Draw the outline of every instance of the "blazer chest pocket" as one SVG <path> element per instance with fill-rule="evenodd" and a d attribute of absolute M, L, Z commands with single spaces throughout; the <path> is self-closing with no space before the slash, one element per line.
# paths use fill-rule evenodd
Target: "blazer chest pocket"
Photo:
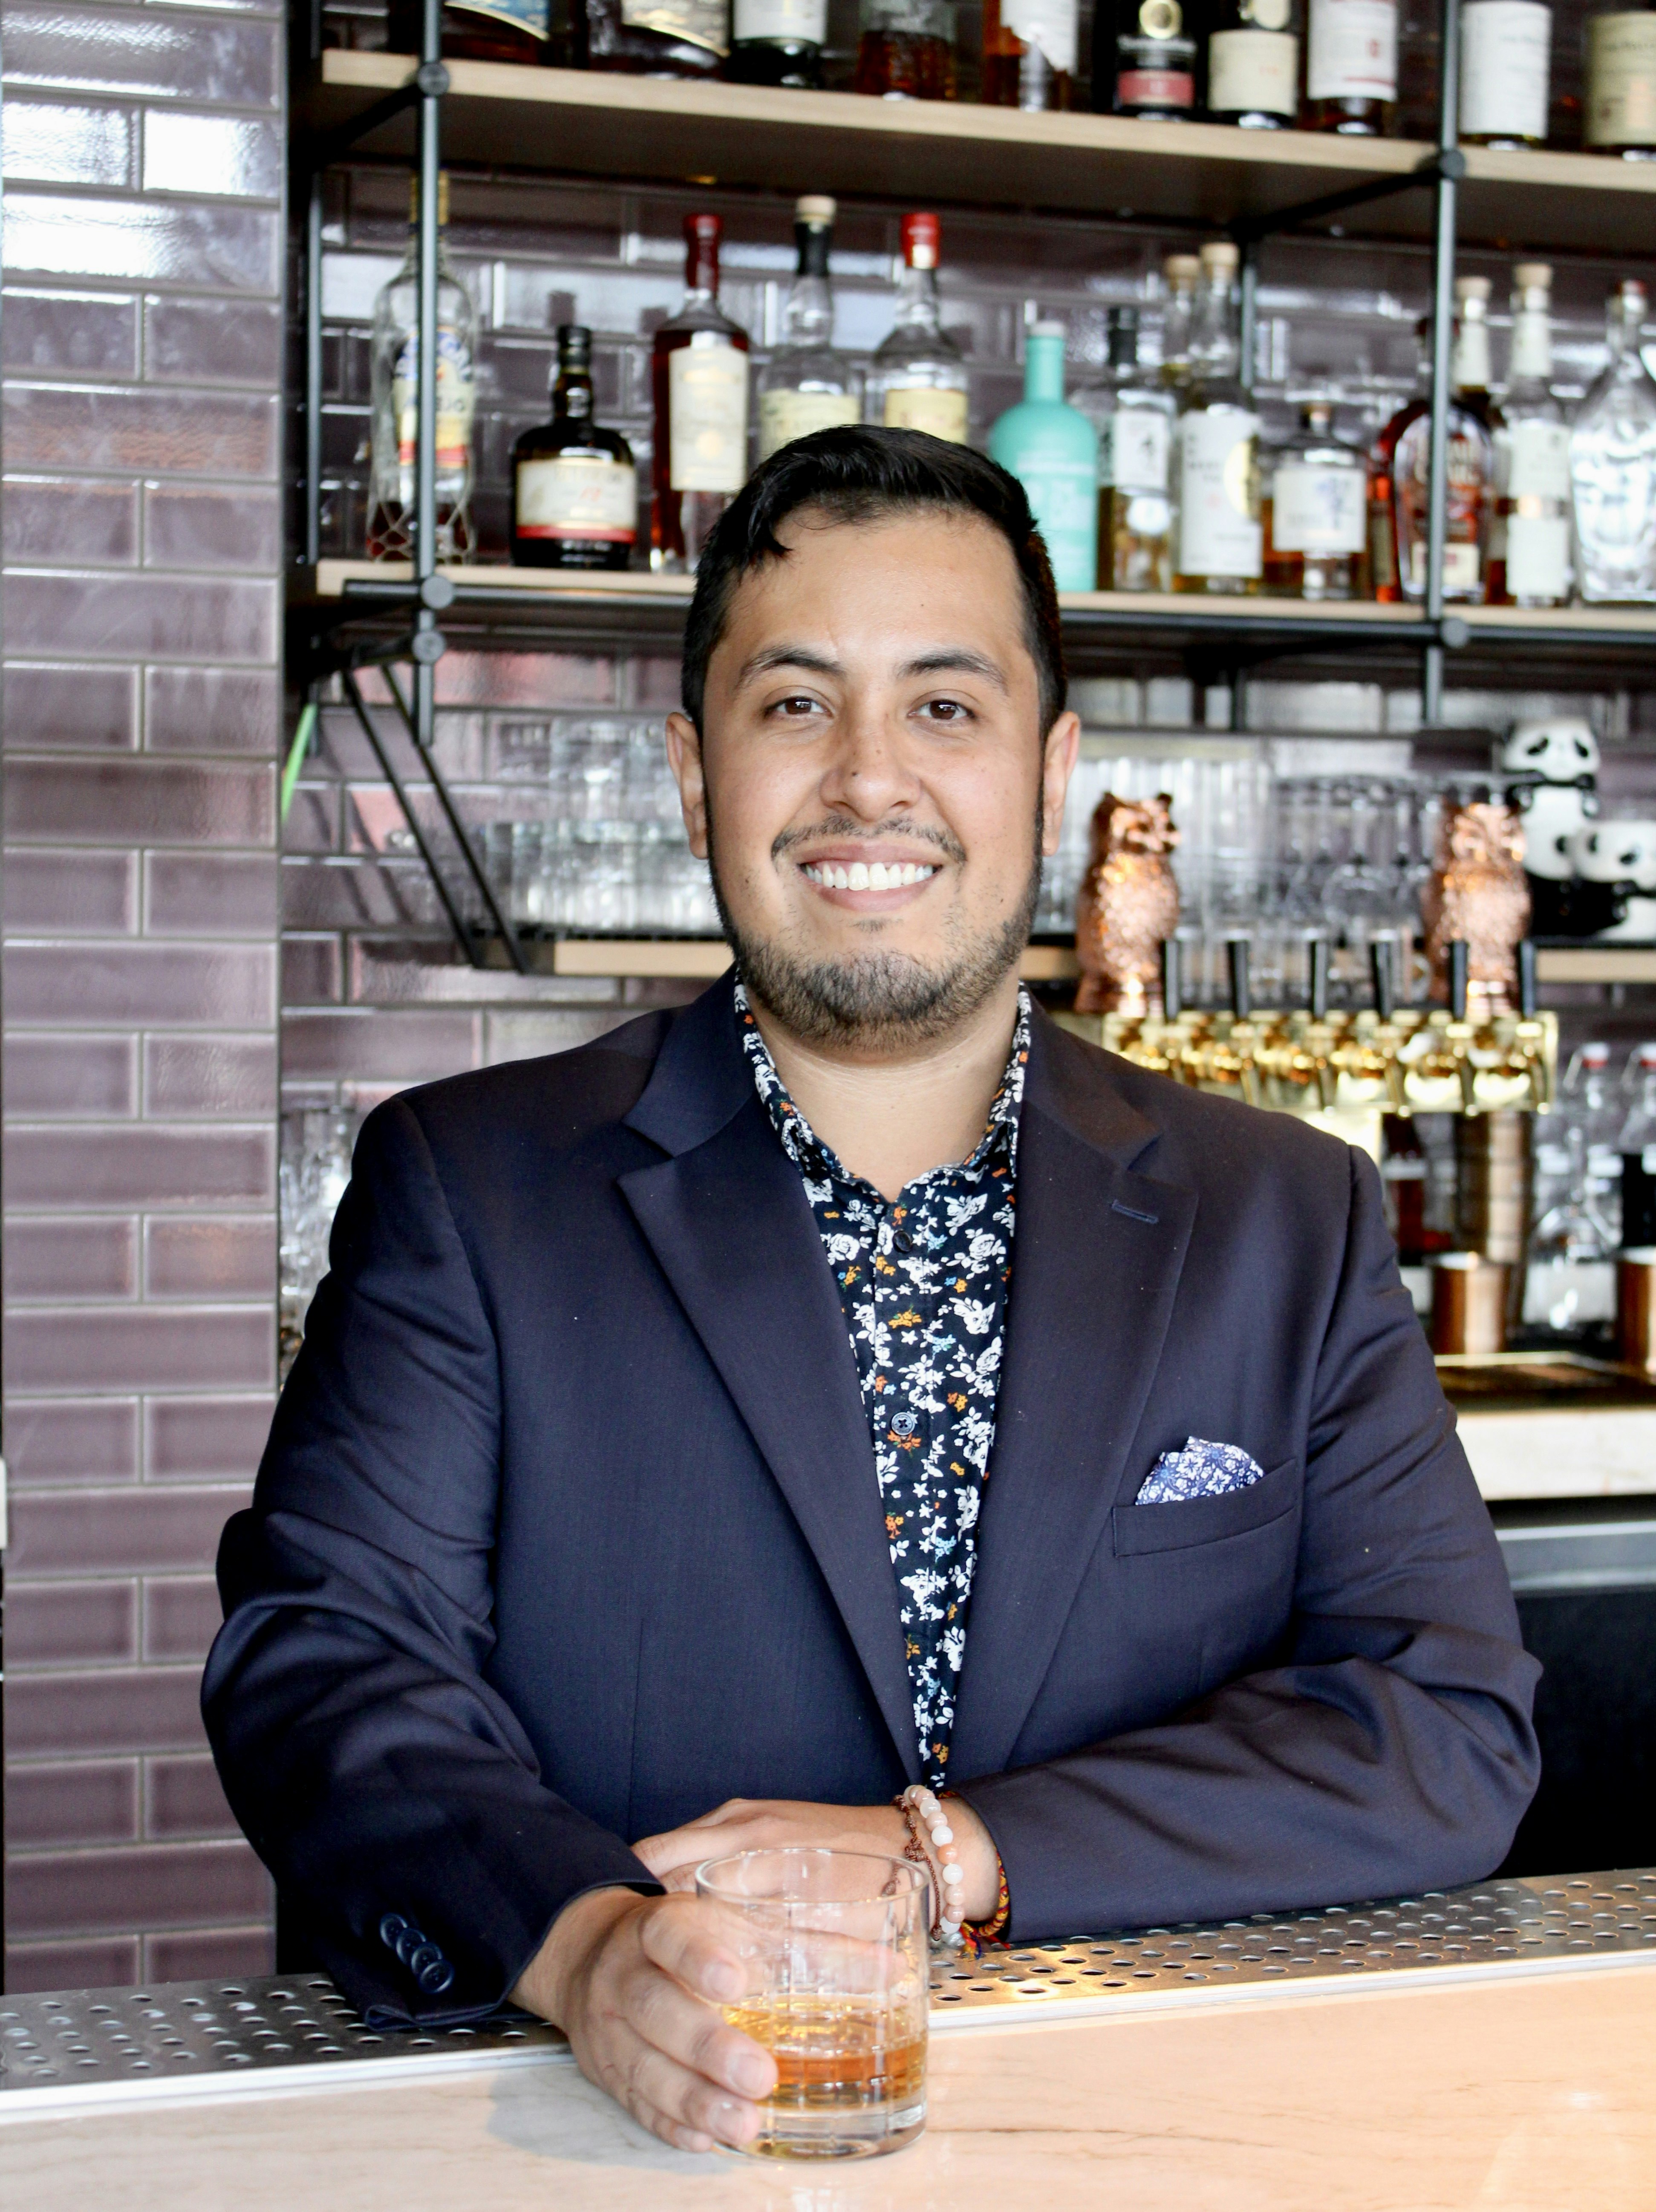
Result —
<path fill-rule="evenodd" d="M 1299 1462 L 1293 1458 L 1278 1465 L 1247 1487 L 1212 1497 L 1144 1505 L 1116 1505 L 1112 1511 L 1113 1548 L 1118 1558 L 1188 1550 L 1254 1532 L 1292 1514 L 1299 1494 Z"/>

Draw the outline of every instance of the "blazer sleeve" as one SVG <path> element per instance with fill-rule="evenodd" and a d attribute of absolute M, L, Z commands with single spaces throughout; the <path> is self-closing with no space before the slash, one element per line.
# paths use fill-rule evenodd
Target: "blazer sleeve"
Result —
<path fill-rule="evenodd" d="M 366 1121 L 302 1347 L 280 1402 L 251 1507 L 227 1524 L 217 1565 L 226 1620 L 205 1668 L 203 1710 L 223 1784 L 240 1823 L 354 2002 L 386 2021 L 458 2021 L 482 2015 L 503 2001 L 563 1905 L 594 1887 L 659 1887 L 628 1846 L 542 1786 L 532 1747 L 507 1702 L 488 1684 L 500 1415 L 498 1352 L 486 1310 L 416 1112 L 394 1098 Z"/>
<path fill-rule="evenodd" d="M 1235 1680 L 1174 1717 L 1043 1764 L 957 1785 L 989 1827 L 1008 1876 L 1013 1941 L 1404 1893 L 1483 1879 L 1501 1861 L 1539 1776 L 1531 1714 L 1538 1665 L 1522 1649 L 1506 1571 L 1418 1322 L 1399 1279 L 1373 1164 L 1354 1150 L 1345 1251 L 1313 1381 L 1294 1616 L 1280 1664 Z"/>

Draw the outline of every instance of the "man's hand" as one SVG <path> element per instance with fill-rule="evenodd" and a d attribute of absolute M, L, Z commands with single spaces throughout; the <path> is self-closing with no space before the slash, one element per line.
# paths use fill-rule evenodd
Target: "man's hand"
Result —
<path fill-rule="evenodd" d="M 583 2072 L 661 2140 L 687 2151 L 741 2147 L 754 2137 L 761 2123 L 755 2103 L 776 2086 L 775 2062 L 757 2043 L 726 2025 L 715 2008 L 743 1996 L 747 1981 L 739 1960 L 717 1941 L 708 1906 L 688 1897 L 645 1898 L 624 1888 L 608 1888 L 579 1897 L 559 1915 L 537 1955 L 512 1992 L 513 2001 L 564 2029 Z"/>
<path fill-rule="evenodd" d="M 728 1801 L 695 1822 L 637 1843 L 633 1849 L 651 1871 L 672 1891 L 693 1891 L 695 1868 L 704 1860 L 761 1848 L 820 1848 L 901 1857 L 910 1838 L 904 1816 L 892 1806 L 840 1807 L 793 1801 Z M 963 1800 L 950 1797 L 944 1807 L 963 1874 L 963 1903 L 968 1919 L 986 1919 L 995 1910 L 998 1889 L 998 1859 L 985 1825 Z"/>

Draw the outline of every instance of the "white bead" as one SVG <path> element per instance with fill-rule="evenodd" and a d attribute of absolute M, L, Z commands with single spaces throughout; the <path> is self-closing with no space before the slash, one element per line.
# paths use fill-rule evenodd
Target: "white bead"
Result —
<path fill-rule="evenodd" d="M 944 1824 L 933 1828 L 930 1831 L 931 1842 L 940 1846 L 954 1842 L 953 1830 Z"/>
<path fill-rule="evenodd" d="M 958 1865 L 946 1865 L 942 1870 L 942 1878 L 944 1884 L 951 1887 L 962 1882 L 964 1879 L 963 1871 Z"/>

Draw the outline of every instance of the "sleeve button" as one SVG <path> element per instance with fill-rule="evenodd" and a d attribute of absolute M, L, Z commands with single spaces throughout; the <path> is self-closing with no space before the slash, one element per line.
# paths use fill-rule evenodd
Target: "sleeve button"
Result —
<path fill-rule="evenodd" d="M 406 1930 L 408 1923 L 401 1916 L 394 1913 L 389 1913 L 383 1917 L 379 1924 L 379 1933 L 383 1944 L 389 1948 L 395 1949 L 401 1936 Z"/>
<path fill-rule="evenodd" d="M 428 1962 L 419 1970 L 416 1978 L 420 1989 L 428 1995 L 436 1996 L 446 1991 L 455 1980 L 455 1971 L 452 1964 L 440 1954 L 435 1959 Z"/>

